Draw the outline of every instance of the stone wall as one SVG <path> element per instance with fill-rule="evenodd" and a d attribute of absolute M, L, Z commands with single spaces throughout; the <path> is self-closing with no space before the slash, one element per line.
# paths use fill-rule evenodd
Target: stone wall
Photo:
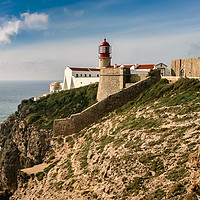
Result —
<path fill-rule="evenodd" d="M 166 79 L 170 82 L 168 83 L 174 83 L 181 77 L 177 76 L 163 76 L 162 79 Z"/>
<path fill-rule="evenodd" d="M 147 76 L 147 74 L 131 74 L 130 77 L 130 83 L 135 83 L 142 80 L 145 80 Z"/>
<path fill-rule="evenodd" d="M 190 58 L 188 59 L 184 59 L 172 60 L 171 65 L 171 72 L 172 76 L 181 76 L 181 69 L 182 71 L 182 75 L 186 76 L 187 77 L 200 77 L 200 58 Z"/>
<path fill-rule="evenodd" d="M 131 86 L 121 91 L 116 93 L 109 96 L 105 99 L 99 102 L 85 110 L 80 113 L 72 115 L 70 118 L 60 119 L 56 119 L 54 122 L 53 131 L 55 136 L 62 135 L 70 135 L 74 133 L 76 133 L 100 119 L 108 113 L 122 106 L 132 100 L 136 97 L 142 92 L 150 87 L 154 84 L 160 79 L 160 75 L 157 74 L 156 76 L 153 76 L 146 79 L 142 81 L 138 82 Z M 117 74 L 121 71 L 116 71 Z"/>
<path fill-rule="evenodd" d="M 106 98 L 110 95 L 120 91 L 121 90 L 125 87 L 125 83 L 129 81 L 130 73 L 130 69 L 122 68 L 102 68 L 100 72 L 100 78 L 98 90 L 97 97 L 97 101 L 101 101 Z"/>

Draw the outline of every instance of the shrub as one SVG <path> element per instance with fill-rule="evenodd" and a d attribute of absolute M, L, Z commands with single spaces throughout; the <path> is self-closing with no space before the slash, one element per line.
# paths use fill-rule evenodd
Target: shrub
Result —
<path fill-rule="evenodd" d="M 62 144 L 64 141 L 65 140 L 61 137 L 60 136 L 57 140 L 58 144 Z"/>
<path fill-rule="evenodd" d="M 45 173 L 43 172 L 40 172 L 36 173 L 36 176 L 38 181 L 42 181 L 45 175 Z"/>
<path fill-rule="evenodd" d="M 174 197 L 175 196 L 180 195 L 186 192 L 186 191 L 184 187 L 181 183 L 176 183 L 170 188 L 168 196 L 170 197 Z"/>
<path fill-rule="evenodd" d="M 57 161 L 53 163 L 49 165 L 49 166 L 44 169 L 44 171 L 46 174 L 55 166 L 57 166 L 55 165 L 59 162 Z"/>
<path fill-rule="evenodd" d="M 59 181 L 59 182 L 54 184 L 54 185 L 58 191 L 59 190 L 61 189 L 64 182 L 63 181 Z"/>
<path fill-rule="evenodd" d="M 47 159 L 47 163 L 49 163 L 56 158 L 54 157 L 56 156 L 50 156 L 48 160 Z"/>
<path fill-rule="evenodd" d="M 143 178 L 139 177 L 135 177 L 133 181 L 126 185 L 124 191 L 126 194 L 129 194 L 134 192 L 136 195 L 138 192 L 141 188 L 141 186 L 143 182 Z"/>
<path fill-rule="evenodd" d="M 174 171 L 169 172 L 167 178 L 172 181 L 176 181 L 179 180 L 184 177 L 187 171 L 184 167 L 182 167 L 176 170 L 172 170 Z"/>
<path fill-rule="evenodd" d="M 22 171 L 20 171 L 19 173 L 20 179 L 21 177 L 24 181 L 28 181 L 30 178 L 30 176 L 26 173 Z"/>

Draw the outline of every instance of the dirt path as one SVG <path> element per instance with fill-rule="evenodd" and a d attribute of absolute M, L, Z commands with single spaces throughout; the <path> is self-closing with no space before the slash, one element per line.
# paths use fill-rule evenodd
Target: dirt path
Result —
<path fill-rule="evenodd" d="M 20 170 L 28 174 L 34 174 L 32 173 L 36 174 L 38 172 L 42 171 L 47 167 L 48 167 L 49 164 L 45 163 L 41 163 L 43 164 L 36 165 L 30 168 L 29 168 L 22 169 Z"/>

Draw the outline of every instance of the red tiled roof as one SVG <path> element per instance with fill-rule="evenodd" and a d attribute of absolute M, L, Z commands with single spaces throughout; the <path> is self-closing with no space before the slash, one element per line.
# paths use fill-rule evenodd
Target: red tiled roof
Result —
<path fill-rule="evenodd" d="M 78 68 L 68 67 L 73 71 L 100 71 L 100 69 L 92 68 Z"/>
<path fill-rule="evenodd" d="M 81 68 L 76 67 L 78 68 L 72 67 L 68 67 L 73 71 L 100 71 L 100 69 L 94 68 L 82 68 L 80 67 Z M 154 64 L 148 64 L 144 65 L 137 65 L 139 66 L 135 68 L 137 69 L 152 69 L 154 68 Z M 126 68 L 131 68 L 132 66 L 136 66 L 134 65 L 123 65 L 125 69 Z M 106 67 L 108 68 L 114 68 L 114 65 L 110 66 Z M 122 65 L 117 65 L 117 68 L 121 66 Z"/>
<path fill-rule="evenodd" d="M 150 64 L 146 65 L 140 65 L 135 69 L 153 69 L 154 68 L 154 64 Z"/>
<path fill-rule="evenodd" d="M 135 68 L 137 69 L 153 69 L 154 68 L 154 64 L 148 64 L 144 65 L 137 65 L 139 66 Z M 126 68 L 131 68 L 132 66 L 136 66 L 134 65 L 123 65 L 125 69 Z M 110 66 L 106 67 L 108 68 L 114 68 L 114 65 Z M 117 67 L 120 67 L 122 65 L 117 65 Z"/>

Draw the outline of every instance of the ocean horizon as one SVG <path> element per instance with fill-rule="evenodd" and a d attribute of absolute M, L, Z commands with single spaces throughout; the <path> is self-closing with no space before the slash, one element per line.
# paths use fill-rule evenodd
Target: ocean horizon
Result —
<path fill-rule="evenodd" d="M 19 105 L 20 104 L 22 100 L 31 98 L 41 94 L 49 93 L 50 88 L 49 85 L 52 81 L 53 82 L 58 80 L 51 81 L 53 80 L 18 80 L 14 81 L 4 80 L 0 82 L 0 125 L 4 120 L 8 119 L 6 118 L 17 111 L 18 104 Z"/>

